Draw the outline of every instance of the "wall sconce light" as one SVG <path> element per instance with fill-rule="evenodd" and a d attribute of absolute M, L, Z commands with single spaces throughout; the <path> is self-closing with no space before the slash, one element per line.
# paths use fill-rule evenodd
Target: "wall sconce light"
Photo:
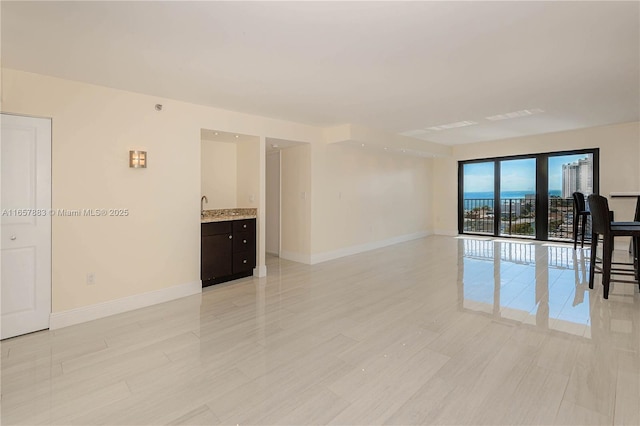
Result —
<path fill-rule="evenodd" d="M 147 168 L 147 151 L 140 151 L 134 150 L 136 151 L 129 151 L 129 168 Z"/>

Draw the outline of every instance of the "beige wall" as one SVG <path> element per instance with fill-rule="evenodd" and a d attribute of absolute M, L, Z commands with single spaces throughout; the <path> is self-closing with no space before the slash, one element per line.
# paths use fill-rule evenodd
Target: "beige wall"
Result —
<path fill-rule="evenodd" d="M 258 207 L 259 247 L 264 248 L 265 136 L 306 143 L 282 150 L 282 249 L 303 262 L 328 253 L 435 230 L 456 233 L 457 159 L 595 147 L 601 147 L 601 193 L 639 190 L 638 168 L 640 157 L 639 129 L 636 123 L 455 147 L 453 158 L 427 159 L 364 150 L 340 144 L 325 144 L 322 128 L 175 101 L 7 69 L 2 70 L 2 112 L 53 118 L 53 207 L 57 209 L 129 208 L 128 217 L 54 217 L 52 223 L 53 272 L 52 277 L 53 313 L 199 281 L 201 156 L 201 128 L 256 136 L 256 142 L 237 147 L 236 198 L 237 207 Z M 127 156 L 130 149 L 148 150 L 148 169 L 128 169 Z M 622 218 L 634 211 L 630 201 L 616 201 L 613 206 Z M 95 272 L 96 285 L 86 286 L 86 273 Z M 156 102 L 165 105 L 161 113 L 154 109 Z"/>
<path fill-rule="evenodd" d="M 267 253 L 279 255 L 280 247 L 280 151 L 269 153 L 266 157 L 266 204 L 266 239 L 265 248 Z"/>
<path fill-rule="evenodd" d="M 355 166 L 356 157 L 340 161 L 333 152 L 325 143 L 322 128 L 202 106 L 8 69 L 2 69 L 2 108 L 4 112 L 52 118 L 53 207 L 57 209 L 108 208 L 128 208 L 131 214 L 126 217 L 102 218 L 54 217 L 52 223 L 53 270 L 52 275 L 52 311 L 56 313 L 199 281 L 201 168 L 201 128 L 249 135 L 265 135 L 256 138 L 257 142 L 237 147 L 236 200 L 237 207 L 258 207 L 259 250 L 264 247 L 264 187 L 265 137 L 302 142 L 306 144 L 283 150 L 282 231 L 282 250 L 293 254 L 300 261 L 311 261 L 312 239 L 316 239 L 315 252 L 354 246 L 391 235 L 428 228 L 429 214 L 424 208 L 429 197 L 427 188 L 414 199 L 406 194 L 404 184 L 414 178 L 418 164 L 429 164 L 421 159 L 384 159 L 384 155 L 360 158 L 366 163 Z M 361 205 L 353 210 L 367 215 L 363 226 L 355 215 L 347 220 L 357 229 L 344 235 L 335 230 L 335 223 L 343 207 L 330 189 L 340 183 L 344 178 L 345 196 L 362 189 Z M 148 150 L 149 165 L 147 169 L 128 169 L 127 156 L 130 149 Z M 398 184 L 404 200 L 394 212 L 383 200 L 393 184 Z M 378 184 L 372 187 L 352 186 L 351 180 L 365 170 L 366 178 Z M 322 200 L 312 215 L 314 187 Z M 95 273 L 96 285 L 86 286 L 87 272 Z M 157 103 L 164 104 L 161 112 L 154 110 Z M 259 266 L 263 265 L 264 254 L 259 253 Z M 411 208 L 411 200 L 415 200 L 417 208 Z"/>
<path fill-rule="evenodd" d="M 207 195 L 208 203 L 203 207 L 206 209 L 216 209 L 233 208 L 237 207 L 237 148 L 235 143 L 218 142 L 206 140 L 202 140 L 201 145 L 201 195 Z"/>
<path fill-rule="evenodd" d="M 52 118 L 52 208 L 78 209 L 87 208 L 129 208 L 129 217 L 54 217 L 52 223 L 52 311 L 60 312 L 175 286 L 199 281 L 200 259 L 200 157 L 202 128 L 254 135 L 264 134 L 275 138 L 322 143 L 322 130 L 311 126 L 212 108 L 8 69 L 2 69 L 2 108 L 4 112 Z M 128 151 L 135 148 L 148 150 L 149 167 L 145 169 L 128 169 Z M 95 272 L 96 285 L 86 285 L 86 272 Z M 161 113 L 154 109 L 156 102 L 165 105 Z M 264 219 L 264 212 L 259 212 L 258 227 Z"/>
<path fill-rule="evenodd" d="M 629 123 L 547 134 L 488 142 L 453 146 L 453 157 L 434 159 L 433 202 L 434 227 L 437 233 L 448 234 L 457 234 L 457 161 L 481 158 L 592 148 L 600 148 L 600 194 L 609 197 L 610 192 L 640 191 L 639 159 L 640 153 L 640 126 L 638 122 Z M 633 217 L 634 199 L 610 199 L 610 208 L 616 211 L 616 218 L 629 220 Z"/>
<path fill-rule="evenodd" d="M 308 263 L 310 261 L 311 245 L 311 147 L 308 143 L 286 148 L 281 150 L 281 253 L 282 257 L 297 261 Z"/>
<path fill-rule="evenodd" d="M 255 137 L 237 143 L 237 207 L 242 208 L 258 208 L 260 201 L 260 170 L 259 166 L 260 160 L 260 151 L 259 138 Z"/>
<path fill-rule="evenodd" d="M 431 228 L 430 184 L 431 180 L 431 159 L 388 153 L 380 150 L 363 148 L 340 144 L 332 144 L 321 147 L 314 146 L 314 182 L 313 227 L 312 254 L 317 256 L 355 246 L 361 246 L 394 238 L 430 232 Z"/>
<path fill-rule="evenodd" d="M 207 195 L 209 203 L 204 207 L 208 209 L 229 208 L 258 208 L 260 201 L 260 193 L 259 189 L 260 181 L 259 165 L 260 159 L 260 146 L 258 137 L 243 136 L 243 140 L 236 142 L 222 142 L 203 140 L 201 146 L 201 179 L 202 195 Z"/>

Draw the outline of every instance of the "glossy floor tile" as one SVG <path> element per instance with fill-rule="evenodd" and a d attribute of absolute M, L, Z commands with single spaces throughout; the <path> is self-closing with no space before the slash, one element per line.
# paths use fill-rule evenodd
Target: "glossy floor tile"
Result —
<path fill-rule="evenodd" d="M 588 289 L 589 250 L 572 250 L 571 245 L 445 237 L 430 237 L 312 266 L 268 258 L 268 278 L 249 278 L 207 288 L 199 295 L 58 330 L 36 333 L 2 341 L 1 424 L 129 425 L 262 424 L 448 424 L 487 425 L 502 424 L 640 424 L 640 297 L 637 285 L 613 283 L 609 300 L 603 300 L 599 276 L 594 290 Z M 620 251 L 616 256 L 624 260 L 629 254 Z"/>

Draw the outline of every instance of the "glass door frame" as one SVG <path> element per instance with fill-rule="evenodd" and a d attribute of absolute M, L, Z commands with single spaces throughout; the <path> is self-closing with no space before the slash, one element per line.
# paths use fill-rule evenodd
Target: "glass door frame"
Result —
<path fill-rule="evenodd" d="M 508 238 L 522 238 L 522 236 L 500 235 L 501 205 L 500 207 L 501 160 L 536 159 L 536 169 L 535 240 L 548 241 L 549 177 L 548 163 L 549 157 L 589 154 L 593 155 L 593 194 L 599 194 L 599 148 L 585 149 L 528 154 L 458 161 L 458 233 L 468 235 L 488 235 L 464 231 L 464 164 L 494 162 L 494 227 L 493 237 Z"/>

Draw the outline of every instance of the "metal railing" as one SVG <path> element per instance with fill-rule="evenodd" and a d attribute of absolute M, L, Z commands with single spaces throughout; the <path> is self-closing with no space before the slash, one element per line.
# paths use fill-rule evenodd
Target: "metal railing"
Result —
<path fill-rule="evenodd" d="M 463 215 L 464 219 L 464 231 L 466 232 L 494 234 L 494 200 L 485 198 L 483 199 L 464 199 L 464 210 Z"/>
<path fill-rule="evenodd" d="M 535 199 L 518 199 L 506 198 L 500 200 L 501 213 L 500 230 L 500 235 L 535 236 Z"/>
<path fill-rule="evenodd" d="M 567 199 L 556 197 L 549 198 L 548 223 L 548 236 L 550 239 L 573 240 L 573 199 Z"/>
<path fill-rule="evenodd" d="M 535 224 L 535 199 L 527 198 L 501 198 L 500 202 L 499 235 L 511 236 L 534 237 L 536 233 Z M 464 199 L 463 220 L 463 232 L 480 233 L 493 235 L 495 215 L 494 206 L 494 199 Z M 573 200 L 555 197 L 550 197 L 548 212 L 548 239 L 563 240 L 573 240 Z"/>

